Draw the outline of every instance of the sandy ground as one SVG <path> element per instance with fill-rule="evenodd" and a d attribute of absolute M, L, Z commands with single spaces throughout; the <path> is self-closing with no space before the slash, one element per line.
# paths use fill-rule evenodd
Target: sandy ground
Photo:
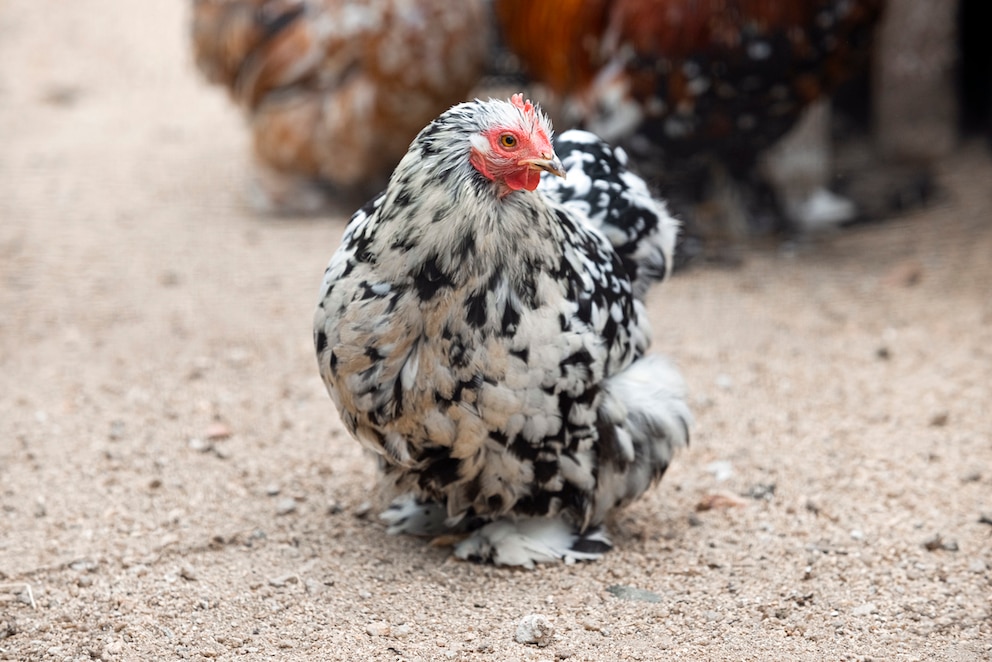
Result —
<path fill-rule="evenodd" d="M 690 270 L 655 292 L 650 301 L 658 350 L 672 355 L 686 374 L 698 420 L 693 440 L 660 487 L 618 517 L 612 528 L 619 548 L 600 563 L 517 571 L 462 563 L 419 540 L 387 536 L 368 508 L 376 478 L 371 463 L 343 431 L 318 378 L 310 342 L 311 313 L 323 267 L 339 240 L 345 218 L 260 219 L 244 203 L 246 134 L 232 105 L 193 73 L 185 39 L 185 3 L 178 0 L 7 0 L 0 8 L 0 658 L 12 660 L 310 659 L 347 660 L 741 660 L 786 659 L 983 660 L 992 656 L 992 165 L 981 147 L 964 148 L 940 167 L 946 197 L 930 210 L 786 251 L 750 254 L 740 270 Z M 518 622 L 528 613 L 546 616 L 556 630 L 544 649 L 514 642 Z"/>

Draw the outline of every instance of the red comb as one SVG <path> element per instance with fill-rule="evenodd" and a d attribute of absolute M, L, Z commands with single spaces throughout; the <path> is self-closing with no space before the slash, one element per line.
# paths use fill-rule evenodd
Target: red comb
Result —
<path fill-rule="evenodd" d="M 533 115 L 535 110 L 534 106 L 530 100 L 525 101 L 521 93 L 513 94 L 510 100 L 512 104 L 523 112 L 527 116 Z"/>

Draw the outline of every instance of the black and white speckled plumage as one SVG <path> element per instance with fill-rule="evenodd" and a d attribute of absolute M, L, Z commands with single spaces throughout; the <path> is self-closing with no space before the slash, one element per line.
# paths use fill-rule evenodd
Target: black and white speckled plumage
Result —
<path fill-rule="evenodd" d="M 568 173 L 566 178 L 555 177 L 549 173 L 542 175 L 541 190 L 549 197 L 561 203 L 592 223 L 613 245 L 634 285 L 635 296 L 641 300 L 651 284 L 668 276 L 672 267 L 671 245 L 676 224 L 668 212 L 664 202 L 653 197 L 644 180 L 627 169 L 627 156 L 622 148 L 612 147 L 592 133 L 580 130 L 568 130 L 554 140 L 555 149 Z"/>
<path fill-rule="evenodd" d="M 638 496 L 665 472 L 674 449 L 687 443 L 689 415 L 679 374 L 662 358 L 646 355 L 650 334 L 641 300 L 648 278 L 667 272 L 677 226 L 660 205 L 652 208 L 657 218 L 626 228 L 624 211 L 642 201 L 638 184 L 624 190 L 626 175 L 571 188 L 542 183 L 536 191 L 519 190 L 505 195 L 469 163 L 472 136 L 497 123 L 536 121 L 551 132 L 543 115 L 530 118 L 506 101 L 459 104 L 425 127 L 397 167 L 385 191 L 354 215 L 323 279 L 314 332 L 320 372 L 347 429 L 379 457 L 386 476 L 400 494 L 413 494 L 426 515 L 444 518 L 444 526 L 489 522 L 455 549 L 462 556 L 525 565 L 551 558 L 592 558 L 609 547 L 596 528 L 612 510 Z M 582 147 L 603 148 L 581 135 L 565 143 L 574 166 L 593 178 L 602 155 L 586 164 Z M 425 523 L 405 525 L 406 517 L 393 515 L 394 529 L 416 532 L 437 532 Z M 648 237 L 651 247 L 642 251 L 631 239 Z M 592 191 L 604 191 L 608 205 L 592 199 Z M 534 543 L 534 531 L 547 533 L 549 541 Z M 651 255 L 644 269 L 638 261 L 643 252 Z M 546 545 L 551 552 L 534 552 L 534 544 Z M 571 531 L 562 549 L 560 530 Z"/>

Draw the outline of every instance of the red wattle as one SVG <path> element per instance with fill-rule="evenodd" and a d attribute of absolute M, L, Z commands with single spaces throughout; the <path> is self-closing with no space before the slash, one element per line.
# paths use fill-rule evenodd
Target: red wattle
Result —
<path fill-rule="evenodd" d="M 506 185 L 513 190 L 518 190 L 525 189 L 529 191 L 535 190 L 540 182 L 540 171 L 529 167 L 525 167 L 506 176 L 505 181 Z"/>

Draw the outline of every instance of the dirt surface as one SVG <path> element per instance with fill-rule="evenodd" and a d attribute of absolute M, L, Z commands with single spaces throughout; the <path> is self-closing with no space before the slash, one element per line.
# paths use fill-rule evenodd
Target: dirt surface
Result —
<path fill-rule="evenodd" d="M 343 431 L 318 378 L 309 335 L 320 275 L 342 232 L 345 214 L 307 219 L 262 219 L 245 205 L 247 135 L 231 103 L 196 77 L 187 49 L 185 3 L 178 0 L 8 0 L 0 12 L 0 660 L 135 660 L 230 658 L 297 660 L 740 660 L 785 659 L 983 660 L 992 657 L 992 166 L 981 147 L 964 148 L 940 167 L 944 201 L 903 219 L 826 238 L 806 246 L 749 255 L 742 269 L 688 271 L 654 292 L 650 302 L 657 350 L 673 355 L 690 384 L 697 421 L 691 448 L 679 456 L 665 481 L 612 523 L 617 549 L 600 562 L 520 571 L 466 564 L 417 539 L 389 537 L 374 516 L 374 467 Z M 547 647 L 516 643 L 517 625 L 542 627 Z"/>

